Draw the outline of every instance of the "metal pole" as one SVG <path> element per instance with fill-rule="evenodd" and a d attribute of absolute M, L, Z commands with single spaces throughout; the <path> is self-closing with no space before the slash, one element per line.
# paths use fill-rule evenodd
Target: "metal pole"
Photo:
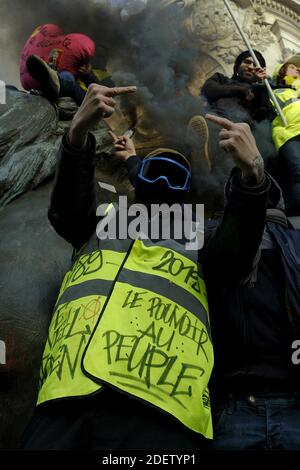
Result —
<path fill-rule="evenodd" d="M 228 0 L 224 0 L 224 3 L 228 10 L 235 24 L 251 55 L 253 59 L 256 66 L 257 67 L 261 67 L 261 66 L 258 60 L 248 39 L 245 34 L 242 30 L 229 4 Z M 287 126 L 287 122 L 284 115 L 283 114 L 277 99 L 272 89 L 268 80 L 264 78 L 264 83 L 268 91 L 270 97 L 273 102 L 280 117 L 285 127 Z"/>

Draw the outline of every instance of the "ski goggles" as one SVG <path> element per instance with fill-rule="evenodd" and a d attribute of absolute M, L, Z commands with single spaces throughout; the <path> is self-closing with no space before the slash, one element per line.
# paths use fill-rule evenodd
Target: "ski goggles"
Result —
<path fill-rule="evenodd" d="M 165 181 L 171 190 L 186 191 L 188 190 L 191 178 L 191 171 L 181 164 L 169 158 L 163 157 L 151 157 L 148 159 L 144 159 L 141 164 L 138 174 L 138 176 L 142 181 L 153 184 L 161 181 Z"/>

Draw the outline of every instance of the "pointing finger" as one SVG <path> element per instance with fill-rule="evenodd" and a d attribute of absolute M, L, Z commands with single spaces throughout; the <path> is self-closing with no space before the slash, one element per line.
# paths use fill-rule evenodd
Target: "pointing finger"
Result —
<path fill-rule="evenodd" d="M 112 97 L 125 94 L 137 92 L 137 87 L 135 86 L 129 86 L 127 87 L 119 87 L 109 88 L 104 95 Z"/>
<path fill-rule="evenodd" d="M 233 122 L 226 118 L 210 114 L 206 114 L 205 117 L 208 120 L 215 123 L 215 124 L 219 125 L 224 128 L 228 130 L 231 130 L 233 126 Z"/>

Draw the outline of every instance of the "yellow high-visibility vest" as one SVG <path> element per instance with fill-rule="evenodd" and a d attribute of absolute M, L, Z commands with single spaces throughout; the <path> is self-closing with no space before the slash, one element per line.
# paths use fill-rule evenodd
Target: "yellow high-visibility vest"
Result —
<path fill-rule="evenodd" d="M 146 240 L 110 240 L 100 241 L 96 239 L 86 246 L 64 278 L 56 304 L 42 361 L 38 404 L 51 400 L 89 395 L 99 391 L 105 385 L 111 386 L 153 405 L 176 418 L 190 429 L 212 439 L 212 425 L 208 384 L 213 364 L 213 353 L 209 320 L 206 289 L 197 260 L 197 251 L 187 251 L 179 242 L 172 240 L 154 241 Z"/>
<path fill-rule="evenodd" d="M 285 127 L 282 122 L 280 116 L 276 116 L 276 117 L 273 121 L 272 138 L 277 150 L 289 140 L 295 137 L 300 134 L 300 106 L 299 91 L 291 88 L 284 88 L 280 89 L 275 89 L 274 92 L 278 100 L 280 106 L 285 117 L 287 122 L 287 126 Z"/>

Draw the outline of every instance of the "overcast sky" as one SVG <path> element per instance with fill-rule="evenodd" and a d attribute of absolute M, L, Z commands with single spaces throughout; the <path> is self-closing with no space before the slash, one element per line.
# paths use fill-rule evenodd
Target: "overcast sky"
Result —
<path fill-rule="evenodd" d="M 20 87 L 19 74 L 19 59 L 17 51 L 12 47 L 10 45 L 8 29 L 1 25 L 5 25 L 5 18 L 1 18 L 0 41 L 0 79 L 4 81 L 7 84 L 11 84 Z"/>

